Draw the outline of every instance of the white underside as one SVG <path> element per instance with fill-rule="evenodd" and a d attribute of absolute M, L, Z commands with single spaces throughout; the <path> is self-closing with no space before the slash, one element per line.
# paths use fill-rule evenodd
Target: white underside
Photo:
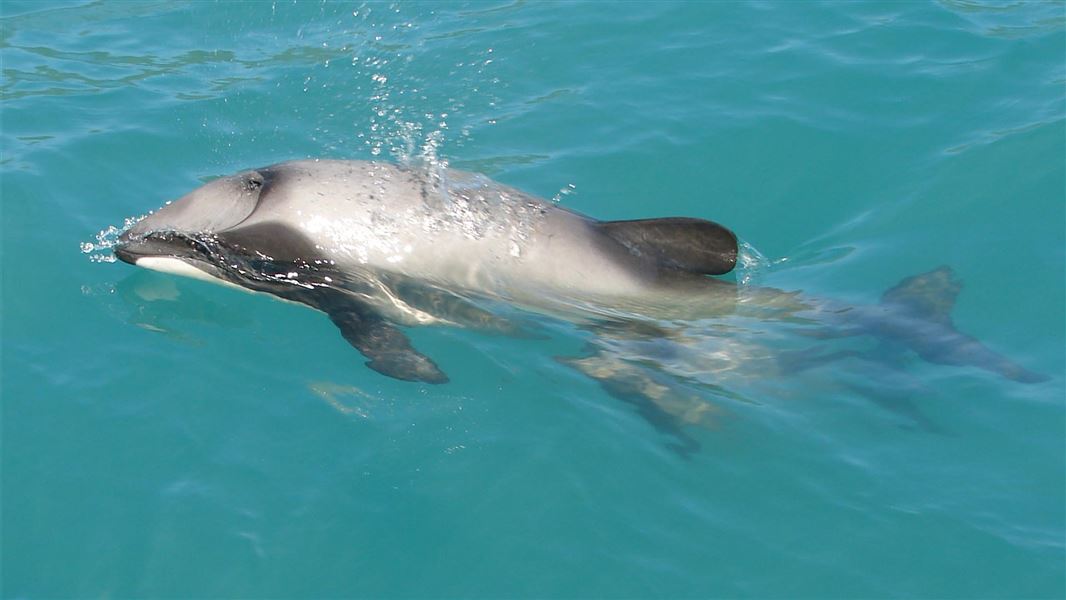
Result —
<path fill-rule="evenodd" d="M 212 283 L 258 295 L 265 295 L 282 302 L 302 306 L 306 305 L 279 297 L 265 292 L 249 289 L 228 281 L 218 278 L 179 259 L 168 257 L 141 257 L 134 262 L 136 266 L 164 273 L 182 276 Z"/>
<path fill-rule="evenodd" d="M 264 292 L 243 288 L 235 283 L 218 278 L 205 271 L 201 271 L 194 266 L 180 259 L 162 256 L 147 256 L 136 260 L 135 264 L 149 270 L 172 275 L 178 275 L 223 286 L 251 294 L 269 296 L 280 302 L 311 308 L 306 305 L 283 298 Z"/>
<path fill-rule="evenodd" d="M 142 257 L 135 261 L 136 266 L 160 272 L 182 276 L 218 284 L 246 291 L 252 291 L 214 276 L 179 259 L 168 257 Z"/>
<path fill-rule="evenodd" d="M 169 257 L 141 257 L 134 262 L 136 266 L 164 273 L 187 277 L 216 284 L 250 293 L 265 295 L 282 302 L 303 306 L 307 305 L 280 297 L 270 293 L 249 289 L 214 276 L 180 259 Z M 448 322 L 410 306 L 399 298 L 392 295 L 387 289 L 383 288 L 377 306 L 399 322 L 410 325 L 423 325 Z"/>

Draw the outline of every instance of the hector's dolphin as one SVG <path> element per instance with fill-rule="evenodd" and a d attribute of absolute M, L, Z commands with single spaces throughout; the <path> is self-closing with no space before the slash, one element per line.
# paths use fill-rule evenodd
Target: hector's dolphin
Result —
<path fill-rule="evenodd" d="M 933 363 L 976 366 L 1026 383 L 1043 379 L 956 330 L 948 314 L 961 287 L 946 267 L 907 279 L 887 293 L 880 304 L 862 307 L 843 306 L 769 288 L 743 287 L 708 276 L 729 273 L 737 262 L 738 240 L 731 231 L 713 222 L 688 217 L 601 222 L 477 175 L 443 168 L 412 167 L 380 162 L 303 159 L 218 178 L 143 219 L 121 236 L 115 251 L 120 260 L 147 268 L 226 283 L 308 305 L 327 314 L 346 339 L 367 358 L 370 368 L 397 379 L 435 383 L 448 381 L 436 364 L 413 348 L 399 327 L 440 322 L 507 332 L 515 329 L 480 301 L 503 302 L 575 322 L 607 339 L 598 358 L 574 360 L 572 365 L 598 379 L 649 396 L 648 381 L 624 373 L 609 359 L 616 339 L 682 339 L 675 324 L 724 317 L 753 317 L 803 328 L 808 337 L 874 336 L 910 350 Z"/>
<path fill-rule="evenodd" d="M 376 162 L 309 160 L 284 163 L 217 179 L 146 217 L 121 236 L 115 253 L 121 260 L 150 269 L 224 282 L 308 305 L 327 313 L 347 340 L 369 359 L 369 367 L 394 378 L 439 383 L 447 379 L 431 360 L 415 351 L 395 324 L 494 322 L 493 318 L 452 292 L 504 300 L 553 312 L 566 312 L 582 305 L 607 306 L 636 302 L 664 293 L 688 294 L 689 288 L 732 287 L 704 276 L 729 272 L 736 265 L 737 240 L 729 230 L 709 221 L 681 218 L 606 222 L 597 221 L 476 175 L 448 170 L 432 171 Z"/>

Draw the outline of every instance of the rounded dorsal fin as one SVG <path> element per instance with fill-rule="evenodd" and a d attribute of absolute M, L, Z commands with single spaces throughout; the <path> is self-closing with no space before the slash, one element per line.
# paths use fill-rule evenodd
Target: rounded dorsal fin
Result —
<path fill-rule="evenodd" d="M 707 275 L 722 275 L 730 272 L 736 265 L 738 250 L 737 238 L 733 232 L 719 224 L 709 221 L 695 218 L 674 217 L 666 218 L 599 222 L 594 224 L 600 231 L 626 248 L 631 254 L 651 260 L 659 267 Z"/>

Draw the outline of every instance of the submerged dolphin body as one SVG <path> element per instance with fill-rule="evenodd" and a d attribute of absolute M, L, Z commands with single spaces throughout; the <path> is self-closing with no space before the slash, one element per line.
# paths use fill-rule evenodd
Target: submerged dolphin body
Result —
<path fill-rule="evenodd" d="M 728 273 L 737 263 L 736 235 L 718 224 L 698 219 L 676 218 L 600 222 L 474 174 L 445 169 L 415 168 L 380 162 L 308 160 L 283 163 L 214 180 L 145 218 L 121 236 L 115 253 L 121 260 L 147 268 L 230 284 L 308 305 L 327 314 L 347 341 L 367 357 L 370 368 L 397 379 L 443 384 L 448 379 L 432 360 L 415 350 L 398 327 L 439 322 L 513 333 L 516 328 L 480 301 L 500 301 L 569 320 L 596 332 L 604 340 L 590 357 L 570 361 L 573 366 L 603 382 L 616 395 L 649 399 L 640 410 L 690 421 L 684 410 L 667 408 L 651 378 L 628 374 L 617 350 L 633 340 L 675 340 L 686 335 L 682 324 L 712 320 L 753 318 L 793 326 L 812 337 L 876 336 L 911 350 L 933 363 L 976 366 L 1025 383 L 1043 379 L 956 330 L 948 315 L 961 286 L 946 267 L 910 278 L 886 293 L 880 305 L 844 307 L 769 288 L 743 288 L 707 276 Z"/>

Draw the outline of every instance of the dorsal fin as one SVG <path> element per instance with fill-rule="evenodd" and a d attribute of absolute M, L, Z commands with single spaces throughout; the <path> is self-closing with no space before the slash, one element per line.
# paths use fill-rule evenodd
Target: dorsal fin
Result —
<path fill-rule="evenodd" d="M 595 226 L 609 237 L 622 245 L 633 255 L 650 259 L 660 267 L 707 275 L 720 275 L 730 272 L 736 265 L 738 249 L 736 236 L 728 229 L 716 223 L 699 218 L 669 218 L 598 222 Z"/>
<path fill-rule="evenodd" d="M 950 322 L 950 313 L 963 286 L 950 267 L 942 266 L 929 272 L 906 278 L 885 293 L 882 298 L 882 303 L 896 305 L 914 316 L 941 323 Z"/>

